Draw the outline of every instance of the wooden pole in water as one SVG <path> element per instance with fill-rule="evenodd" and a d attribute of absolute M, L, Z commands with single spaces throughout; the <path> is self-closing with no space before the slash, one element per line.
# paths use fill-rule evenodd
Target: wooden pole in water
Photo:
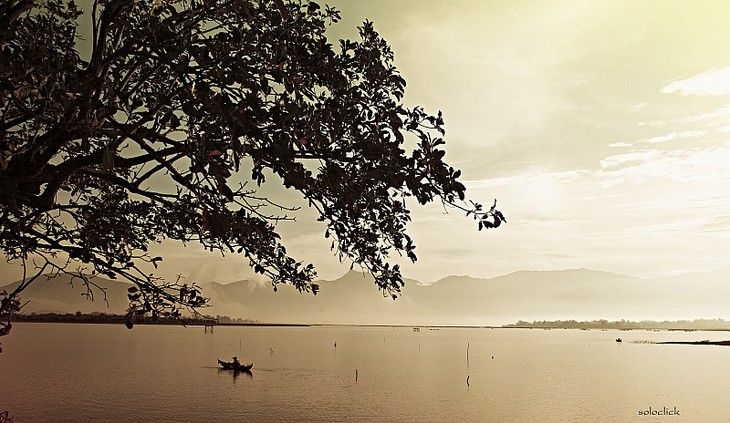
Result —
<path fill-rule="evenodd" d="M 469 361 L 469 349 L 470 345 L 471 344 L 467 343 L 466 356 L 466 360 L 468 364 Z"/>
<path fill-rule="evenodd" d="M 359 377 L 358 373 L 358 369 L 356 367 L 356 378 L 355 380 L 357 385 L 358 379 L 358 375 Z"/>
<path fill-rule="evenodd" d="M 470 384 L 469 381 L 470 377 L 471 376 L 467 375 L 466 382 L 466 383 L 469 388 Z"/>

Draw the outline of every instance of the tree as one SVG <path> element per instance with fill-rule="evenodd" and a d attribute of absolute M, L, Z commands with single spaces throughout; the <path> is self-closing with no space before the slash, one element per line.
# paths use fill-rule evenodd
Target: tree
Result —
<path fill-rule="evenodd" d="M 19 261 L 27 272 L 22 288 L 43 274 L 71 273 L 93 290 L 89 274 L 131 280 L 129 326 L 136 315 L 179 316 L 182 309 L 196 309 L 206 304 L 197 286 L 163 280 L 143 271 L 144 263 L 156 265 L 162 258 L 148 255 L 148 246 L 163 239 L 201 243 L 207 250 L 244 255 L 254 270 L 269 277 L 273 286 L 287 282 L 303 292 L 317 292 L 315 268 L 289 256 L 274 227 L 292 208 L 259 194 L 262 186 L 272 182 L 296 191 L 315 209 L 337 256 L 369 271 L 384 294 L 396 296 L 403 284 L 400 269 L 389 258 L 394 251 L 416 261 L 412 239 L 404 232 L 410 217 L 406 201 L 411 198 L 423 205 L 437 200 L 477 218 L 479 229 L 499 226 L 505 219 L 498 210 L 467 201 L 459 172 L 444 162 L 442 113 L 430 114 L 419 107 L 408 108 L 402 104 L 406 82 L 393 65 L 393 53 L 368 20 L 359 28 L 360 41 L 340 40 L 336 49 L 325 37 L 326 28 L 339 20 L 339 11 L 309 1 L 191 0 L 95 0 L 88 17 L 72 2 L 56 0 L 6 0 L 1 3 L 0 34 L 0 245 L 9 261 Z M 83 41 L 78 33 L 77 19 L 92 19 L 93 32 Z M 79 45 L 89 45 L 90 57 L 82 58 Z M 10 302 L 21 291 L 6 295 Z"/>

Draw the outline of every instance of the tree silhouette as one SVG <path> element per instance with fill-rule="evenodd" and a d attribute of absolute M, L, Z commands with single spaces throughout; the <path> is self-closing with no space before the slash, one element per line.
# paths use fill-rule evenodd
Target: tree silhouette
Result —
<path fill-rule="evenodd" d="M 93 296 L 91 274 L 131 280 L 129 324 L 139 315 L 175 317 L 206 304 L 197 286 L 159 278 L 142 271 L 144 263 L 156 265 L 162 258 L 148 255 L 148 246 L 164 239 L 201 243 L 207 250 L 244 255 L 255 271 L 269 277 L 273 286 L 287 282 L 303 292 L 317 292 L 315 267 L 290 257 L 274 227 L 293 209 L 259 193 L 263 184 L 280 184 L 299 193 L 316 212 L 337 256 L 369 271 L 384 294 L 396 296 L 403 284 L 399 267 L 388 260 L 394 251 L 416 260 L 412 239 L 404 232 L 410 217 L 406 200 L 411 197 L 421 204 L 437 201 L 473 215 L 480 228 L 498 226 L 505 219 L 496 208 L 465 201 L 465 187 L 459 180 L 460 172 L 444 162 L 442 113 L 430 114 L 420 107 L 406 108 L 402 103 L 406 83 L 393 65 L 393 53 L 368 20 L 359 28 L 359 41 L 341 40 L 336 48 L 326 39 L 325 29 L 340 18 L 337 10 L 308 1 L 192 0 L 164 1 L 96 0 L 86 15 L 71 1 L 4 0 L 0 6 L 0 244 L 9 261 L 20 261 L 26 271 L 21 288 L 44 274 L 70 273 L 79 278 Z M 93 32 L 83 40 L 90 48 L 89 58 L 81 58 L 77 20 L 91 18 Z M 4 296 L 2 307 L 16 299 L 21 289 Z"/>

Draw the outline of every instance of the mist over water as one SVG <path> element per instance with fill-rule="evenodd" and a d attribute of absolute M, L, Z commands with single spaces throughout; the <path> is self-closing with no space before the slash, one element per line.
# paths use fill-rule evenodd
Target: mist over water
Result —
<path fill-rule="evenodd" d="M 679 410 L 681 418 L 675 421 L 719 421 L 730 413 L 730 405 L 723 396 L 730 391 L 730 348 L 722 347 L 653 344 L 649 342 L 676 340 L 726 339 L 726 333 L 700 332 L 599 331 L 506 329 L 422 328 L 418 333 L 407 327 L 217 327 L 211 335 L 199 327 L 139 326 L 127 331 L 122 325 L 18 324 L 3 343 L 5 350 L 1 357 L 0 411 L 7 409 L 18 422 L 241 422 L 426 422 L 643 421 L 642 411 Z M 228 360 L 235 354 L 243 362 L 255 362 L 251 375 L 218 370 L 216 358 Z"/>

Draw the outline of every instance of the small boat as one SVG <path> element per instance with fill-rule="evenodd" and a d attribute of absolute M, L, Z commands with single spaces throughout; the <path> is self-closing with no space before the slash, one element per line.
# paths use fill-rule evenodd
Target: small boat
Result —
<path fill-rule="evenodd" d="M 249 372 L 253 366 L 253 363 L 243 364 L 237 364 L 233 362 L 225 362 L 219 359 L 218 358 L 218 362 L 222 368 L 222 369 L 227 370 L 240 371 Z"/>
<path fill-rule="evenodd" d="M 620 338 L 616 338 L 616 342 L 619 343 L 623 342 L 622 341 L 622 339 Z"/>

